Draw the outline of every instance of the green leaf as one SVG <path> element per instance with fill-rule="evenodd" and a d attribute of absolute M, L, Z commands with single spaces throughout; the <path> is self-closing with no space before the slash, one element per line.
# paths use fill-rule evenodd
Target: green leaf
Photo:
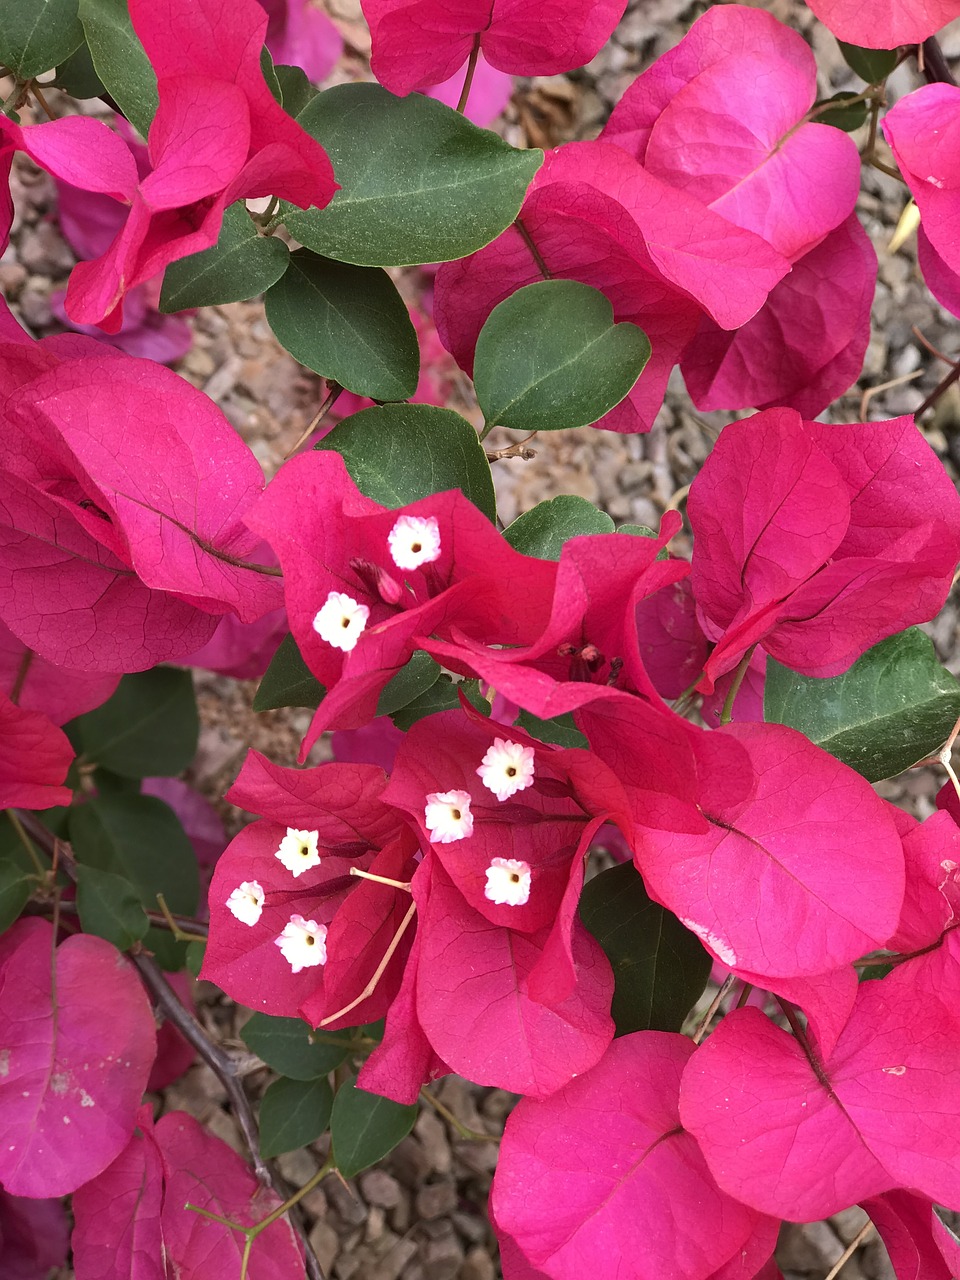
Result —
<path fill-rule="evenodd" d="M 632 323 L 614 323 L 612 305 L 599 290 L 572 280 L 545 280 L 521 288 L 494 308 L 484 325 L 475 347 L 474 380 L 478 400 L 488 426 L 496 424 L 531 431 L 579 427 L 596 421 L 627 396 L 649 359 L 650 345 L 644 332 Z"/>
<path fill-rule="evenodd" d="M 453 411 L 420 404 L 393 404 L 361 411 L 343 420 L 321 441 L 321 448 L 341 453 L 351 476 L 362 493 L 390 508 L 399 507 L 444 490 L 459 488 L 489 519 L 495 520 L 496 502 L 490 466 L 473 426 Z"/>
<path fill-rule="evenodd" d="M 142 673 L 124 675 L 111 698 L 102 706 L 70 722 L 69 735 L 79 755 L 123 777 L 174 776 L 184 769 L 196 752 L 199 728 L 192 678 L 189 670 L 159 667 Z"/>
<path fill-rule="evenodd" d="M 422 696 L 440 680 L 441 669 L 438 663 L 428 654 L 422 651 L 416 651 L 408 662 L 389 682 L 381 692 L 376 711 L 376 716 L 386 716 L 398 711 Z"/>
<path fill-rule="evenodd" d="M 276 1072 L 295 1080 L 310 1080 L 325 1076 L 338 1067 L 348 1056 L 350 1050 L 340 1045 L 324 1043 L 322 1038 L 315 1040 L 309 1026 L 302 1019 L 274 1017 L 261 1013 L 255 1013 L 242 1029 L 242 1037 L 247 1047 Z M 343 1038 L 349 1032 L 339 1032 L 336 1038 Z"/>
<path fill-rule="evenodd" d="M 261 1101 L 259 1123 L 262 1156 L 269 1158 L 309 1145 L 325 1132 L 329 1124 L 333 1103 L 332 1091 L 327 1079 L 300 1080 L 281 1077 L 268 1087 Z"/>
<path fill-rule="evenodd" d="M 504 532 L 505 539 L 518 551 L 526 555 L 551 560 L 559 560 L 563 544 L 572 537 L 585 534 L 609 533 L 614 531 L 614 521 L 583 498 L 571 495 L 561 495 L 544 501 L 518 517 Z"/>
<path fill-rule="evenodd" d="M 111 941 L 119 950 L 126 950 L 146 935 L 149 923 L 136 891 L 127 879 L 117 874 L 88 865 L 77 864 L 77 905 L 83 930 Z"/>
<path fill-rule="evenodd" d="M 0 863 L 0 934 L 6 931 L 17 920 L 30 897 L 37 880 L 13 859 L 8 860 L 4 858 Z"/>
<path fill-rule="evenodd" d="M 77 15 L 78 0 L 0 0 L 0 61 L 25 81 L 52 69 L 69 57 L 82 43 L 84 34 Z"/>
<path fill-rule="evenodd" d="M 440 675 L 435 683 L 414 699 L 390 715 L 397 728 L 406 731 L 418 720 L 441 711 L 456 709 L 460 706 L 459 695 L 461 691 L 474 707 L 485 715 L 489 715 L 490 705 L 480 696 L 479 680 L 467 680 L 453 681 L 448 675 Z"/>
<path fill-rule="evenodd" d="M 829 679 L 806 678 L 768 658 L 764 700 L 765 720 L 796 728 L 816 744 L 873 782 L 896 775 L 937 751 L 945 741 L 960 713 L 960 682 L 937 662 L 932 642 L 918 628 L 910 628 L 869 649 L 845 674 Z"/>
<path fill-rule="evenodd" d="M 551 719 L 541 719 L 526 711 L 520 711 L 517 724 L 532 736 L 541 741 L 567 748 L 580 748 L 587 749 L 589 745 L 586 738 L 577 728 L 572 713 L 567 713 Z"/>
<path fill-rule="evenodd" d="M 126 0 L 79 0 L 79 16 L 97 74 L 124 114 L 145 139 L 157 108 L 158 100 L 155 73 L 133 29 Z"/>
<path fill-rule="evenodd" d="M 69 836 L 79 862 L 123 877 L 133 885 L 143 906 L 148 910 L 157 910 L 157 894 L 162 893 L 170 909 L 179 914 L 192 915 L 200 898 L 196 854 L 172 808 L 156 797 L 118 793 L 97 797 L 70 809 Z"/>
<path fill-rule="evenodd" d="M 107 91 L 96 72 L 88 46 L 84 41 L 65 61 L 58 65 L 53 85 L 77 100 L 98 98 Z"/>
<path fill-rule="evenodd" d="M 274 71 L 280 88 L 284 110 L 295 118 L 317 95 L 317 90 L 311 83 L 302 69 L 297 66 L 280 64 L 275 66 Z"/>
<path fill-rule="evenodd" d="M 310 671 L 303 659 L 291 632 L 281 642 L 260 682 L 252 704 L 255 711 L 263 711 L 286 707 L 305 707 L 311 709 L 318 707 L 325 694 L 325 688 Z"/>
<path fill-rule="evenodd" d="M 261 49 L 260 58 L 260 66 L 266 83 L 278 105 L 283 105 L 282 91 L 276 72 L 272 55 L 265 44 Z"/>
<path fill-rule="evenodd" d="M 488 130 L 479 129 L 449 107 L 418 93 L 398 99 L 376 84 L 354 83 L 337 86 L 317 95 L 298 116 L 298 122 L 328 150 L 341 189 L 325 209 L 302 212 L 285 205 L 285 222 L 292 235 L 308 248 L 338 260 L 366 266 L 396 266 L 455 260 L 491 243 L 517 217 L 529 184 L 544 160 L 542 151 L 514 149 Z"/>
<path fill-rule="evenodd" d="M 900 49 L 886 50 L 863 48 L 837 40 L 842 55 L 848 66 L 862 79 L 869 84 L 882 84 L 897 65 Z"/>
<path fill-rule="evenodd" d="M 242 202 L 231 205 L 226 209 L 217 245 L 172 263 L 165 270 L 160 300 L 160 310 L 165 313 L 244 300 L 257 296 L 276 282 L 286 270 L 290 255 L 286 245 L 275 237 L 261 236 Z"/>
<path fill-rule="evenodd" d="M 866 122 L 868 111 L 867 104 L 859 99 L 859 95 L 849 91 L 841 91 L 826 99 L 820 99 L 814 104 L 815 108 L 821 109 L 816 118 L 817 122 L 833 126 L 845 132 L 851 133 L 857 130 Z"/>
<path fill-rule="evenodd" d="M 630 862 L 604 871 L 585 884 L 580 903 L 580 919 L 601 945 L 611 964 L 616 982 L 611 1012 L 619 1035 L 639 1030 L 680 1031 L 686 1016 L 703 991 L 711 970 L 711 958 L 693 933 L 687 930 L 672 913 L 648 898 L 642 878 Z"/>
<path fill-rule="evenodd" d="M 195 978 L 199 977 L 203 965 L 206 947 L 206 942 L 194 940 L 186 944 L 185 963 L 187 968 Z"/>
<path fill-rule="evenodd" d="M 419 343 L 406 306 L 389 276 L 381 269 L 348 265 L 318 256 L 305 248 L 290 254 L 288 270 L 265 294 L 266 317 L 280 343 L 304 366 L 354 392 L 377 400 L 396 401 L 406 399 L 416 391 L 420 365 Z"/>
<path fill-rule="evenodd" d="M 356 1087 L 356 1077 L 352 1076 L 340 1086 L 334 1099 L 331 1123 L 332 1149 L 337 1168 L 345 1178 L 352 1178 L 384 1157 L 411 1131 L 418 1112 L 417 1106 L 404 1106 Z"/>

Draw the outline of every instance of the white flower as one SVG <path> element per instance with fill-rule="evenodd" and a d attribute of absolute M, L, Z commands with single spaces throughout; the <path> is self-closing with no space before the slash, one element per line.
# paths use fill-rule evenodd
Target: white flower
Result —
<path fill-rule="evenodd" d="M 318 848 L 319 831 L 311 831 L 288 828 L 275 855 L 285 868 L 291 872 L 295 878 L 314 866 L 320 865 L 321 857 Z"/>
<path fill-rule="evenodd" d="M 471 800 L 467 791 L 455 790 L 444 793 L 431 793 L 426 796 L 425 823 L 432 842 L 445 844 L 472 836 L 474 821 L 470 808 Z"/>
<path fill-rule="evenodd" d="M 256 880 L 243 882 L 231 892 L 226 901 L 226 906 L 239 921 L 249 926 L 253 926 L 259 921 L 265 899 L 264 890 Z"/>
<path fill-rule="evenodd" d="M 487 899 L 496 904 L 516 906 L 526 904 L 529 899 L 532 879 L 531 868 L 527 862 L 513 859 L 494 858 L 486 871 L 487 881 L 484 894 Z"/>
<path fill-rule="evenodd" d="M 438 559 L 441 553 L 439 525 L 435 517 L 400 516 L 388 535 L 390 553 L 397 567 L 404 570 L 413 570 Z"/>
<path fill-rule="evenodd" d="M 320 637 L 332 646 L 346 652 L 353 649 L 366 626 L 370 611 L 368 607 L 359 603 L 344 593 L 331 591 L 326 601 L 313 619 L 313 627 Z"/>
<path fill-rule="evenodd" d="M 501 802 L 533 784 L 535 769 L 534 762 L 535 756 L 534 749 L 509 740 L 496 738 L 493 745 L 488 749 L 476 771 L 483 783 Z"/>
<path fill-rule="evenodd" d="M 294 914 L 275 941 L 285 960 L 289 963 L 295 975 L 305 968 L 324 965 L 327 959 L 326 940 L 328 930 L 326 925 L 321 925 L 313 920 L 306 920 L 300 914 Z"/>

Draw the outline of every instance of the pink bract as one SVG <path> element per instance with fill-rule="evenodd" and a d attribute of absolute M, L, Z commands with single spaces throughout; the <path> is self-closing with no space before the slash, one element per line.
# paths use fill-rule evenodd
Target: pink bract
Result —
<path fill-rule="evenodd" d="M 69 1193 L 102 1171 L 127 1144 L 156 1051 L 155 1025 L 148 998 L 134 970 L 111 944 L 87 934 L 69 937 L 53 951 L 53 926 L 40 918 L 20 920 L 3 938 L 0 1031 L 6 1069 L 0 1083 L 0 1177 L 10 1193 L 41 1197 Z"/>
<path fill-rule="evenodd" d="M 775 1242 L 775 1226 L 721 1190 L 714 1181 L 692 1136 L 682 1129 L 677 1104 L 681 1074 L 695 1047 L 683 1036 L 657 1032 L 642 1032 L 616 1039 L 597 1066 L 546 1100 L 523 1099 L 508 1119 L 490 1202 L 499 1233 L 507 1234 L 530 1270 L 505 1271 L 518 1276 L 543 1274 L 553 1280 L 581 1280 L 586 1272 L 600 1280 L 614 1280 L 624 1274 L 625 1259 L 635 1280 L 662 1280 L 667 1276 L 683 1276 L 685 1280 L 709 1280 L 760 1231 L 769 1257 Z"/>
<path fill-rule="evenodd" d="M 69 805 L 72 799 L 72 789 L 62 786 L 75 753 L 67 737 L 41 712 L 23 710 L 0 690 L 0 808 L 21 807 L 40 810 L 59 805 Z"/>
<path fill-rule="evenodd" d="M 68 286 L 66 309 L 76 323 L 99 324 L 113 333 L 121 326 L 123 297 L 128 289 L 156 275 L 170 262 L 216 244 L 225 207 L 239 199 L 275 195 L 302 207 L 325 207 L 337 189 L 327 153 L 278 105 L 264 79 L 259 54 L 267 31 L 268 17 L 256 0 L 234 0 L 227 9 L 222 0 L 200 0 L 186 7 L 174 0 L 131 0 L 131 21 L 158 77 L 159 106 L 147 138 L 152 171 L 138 183 L 135 175 L 120 195 L 131 208 L 125 225 L 101 259 L 76 266 Z M 74 185 L 86 190 L 90 181 L 71 178 Z"/>
<path fill-rule="evenodd" d="M 308 0 L 257 0 L 269 17 L 266 38 L 266 43 L 275 63 L 300 67 L 312 83 L 320 83 L 332 71 L 343 51 L 344 44 L 339 32 L 326 14 Z"/>
<path fill-rule="evenodd" d="M 69 1226 L 65 1210 L 60 1201 L 14 1197 L 0 1190 L 0 1267 L 5 1280 L 48 1280 L 51 1269 L 65 1265 L 69 1252 Z"/>
<path fill-rule="evenodd" d="M 894 49 L 899 45 L 920 43 L 960 15 L 960 4 L 955 0 L 876 0 L 867 6 L 854 0 L 812 0 L 810 7 L 816 15 L 840 40 L 867 48 Z"/>
<path fill-rule="evenodd" d="M 362 0 L 363 11 L 371 30 L 373 44 L 371 64 L 375 76 L 389 91 L 401 95 L 437 84 L 451 77 L 467 60 L 476 43 L 492 67 L 517 75 L 554 75 L 585 64 L 599 51 L 623 14 L 626 0 L 548 0 L 534 10 L 523 0 L 391 0 Z"/>

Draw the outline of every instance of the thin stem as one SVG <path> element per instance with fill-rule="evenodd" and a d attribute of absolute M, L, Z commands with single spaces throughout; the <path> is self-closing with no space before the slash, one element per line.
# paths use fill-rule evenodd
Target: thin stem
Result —
<path fill-rule="evenodd" d="M 920 51 L 920 58 L 922 58 L 922 72 L 929 83 L 945 83 L 949 85 L 956 85 L 956 81 L 947 63 L 941 47 L 936 37 L 932 36 L 923 42 Z"/>
<path fill-rule="evenodd" d="M 163 893 L 157 893 L 156 896 L 164 922 L 177 941 L 197 941 L 206 942 L 207 933 L 202 934 L 187 931 L 182 929 L 168 907 Z"/>
<path fill-rule="evenodd" d="M 353 876 L 398 889 L 407 892 L 411 892 L 411 882 L 402 882 L 398 880 L 382 876 L 362 870 L 356 867 L 351 867 L 349 874 Z"/>
<path fill-rule="evenodd" d="M 438 1099 L 431 1094 L 426 1088 L 422 1088 L 420 1092 L 421 1098 L 434 1108 L 440 1116 L 448 1122 L 464 1140 L 483 1142 L 500 1142 L 499 1136 L 484 1133 L 472 1129 L 465 1125 Z"/>
<path fill-rule="evenodd" d="M 249 1230 L 242 1225 L 213 1213 L 191 1202 L 185 1202 L 184 1208 L 219 1224 L 240 1232 L 244 1233 Z"/>
<path fill-rule="evenodd" d="M 30 90 L 49 120 L 52 121 L 56 118 L 47 103 L 36 81 L 30 81 Z"/>
<path fill-rule="evenodd" d="M 874 1229 L 872 1222 L 868 1219 L 855 1238 L 847 1247 L 841 1257 L 827 1275 L 824 1280 L 835 1280 L 843 1268 L 863 1242 L 867 1239 L 870 1233 Z"/>
<path fill-rule="evenodd" d="M 18 667 L 14 682 L 9 695 L 10 699 L 14 704 L 18 703 L 29 670 L 36 653 L 31 649 L 26 649 Z"/>
<path fill-rule="evenodd" d="M 330 1173 L 334 1170 L 334 1162 L 332 1154 L 320 1169 L 305 1184 L 289 1197 L 269 1215 L 250 1229 L 253 1236 L 260 1233 L 294 1207 Z"/>
<path fill-rule="evenodd" d="M 529 232 L 519 216 L 515 220 L 515 225 L 519 233 L 526 244 L 532 255 L 538 268 L 545 279 L 551 279 L 552 275 L 547 266 Z"/>
<path fill-rule="evenodd" d="M 416 904 L 412 901 L 406 914 L 383 956 L 372 977 L 363 990 L 357 997 L 341 1009 L 325 1018 L 319 1023 L 320 1027 L 339 1019 L 361 1004 L 376 988 L 416 912 Z"/>
<path fill-rule="evenodd" d="M 16 813 L 11 809 L 7 811 L 9 819 L 23 846 L 30 857 L 38 874 L 41 878 L 46 879 L 49 869 L 42 864 L 33 843 Z"/>
<path fill-rule="evenodd" d="M 23 101 L 27 91 L 25 83 L 17 82 L 12 92 L 0 105 L 0 113 L 9 116 L 11 111 L 16 111 Z"/>
<path fill-rule="evenodd" d="M 344 389 L 340 384 L 333 382 L 328 382 L 328 393 L 315 416 L 293 446 L 285 456 L 284 460 L 289 459 L 306 441 L 320 425 Z"/>
<path fill-rule="evenodd" d="M 720 987 L 700 1022 L 692 1038 L 694 1044 L 699 1045 L 709 1026 L 712 1019 L 726 995 L 732 990 L 733 986 L 738 980 L 737 976 L 731 973 Z"/>
<path fill-rule="evenodd" d="M 906 185 L 905 179 L 898 170 L 886 164 L 875 157 L 865 158 L 866 163 L 896 180 Z"/>
<path fill-rule="evenodd" d="M 757 644 L 753 644 L 743 656 L 737 668 L 732 682 L 725 699 L 721 713 L 720 720 L 720 726 L 728 724 L 732 718 L 733 707 L 750 665 Z"/>
<path fill-rule="evenodd" d="M 919 418 L 927 409 L 931 408 L 948 389 L 952 385 L 960 380 L 960 362 L 957 362 L 917 410 L 914 415 L 915 420 Z"/>
<path fill-rule="evenodd" d="M 464 83 L 456 110 L 461 114 L 465 112 L 477 65 L 480 48 L 480 32 L 475 35 L 469 58 Z"/>

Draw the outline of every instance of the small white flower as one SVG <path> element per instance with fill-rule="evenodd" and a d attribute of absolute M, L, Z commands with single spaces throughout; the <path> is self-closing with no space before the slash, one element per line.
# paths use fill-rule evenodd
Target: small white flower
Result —
<path fill-rule="evenodd" d="M 471 799 L 467 791 L 455 790 L 444 793 L 431 793 L 426 796 L 425 823 L 432 842 L 444 844 L 472 836 L 474 822 L 470 807 Z"/>
<path fill-rule="evenodd" d="M 312 867 L 319 865 L 321 858 L 318 847 L 319 832 L 288 828 L 275 855 L 282 864 L 296 878 Z"/>
<path fill-rule="evenodd" d="M 400 516 L 388 535 L 390 553 L 397 567 L 404 570 L 413 570 L 438 559 L 441 553 L 439 525 L 435 517 Z"/>
<path fill-rule="evenodd" d="M 526 904 L 529 899 L 532 879 L 531 868 L 527 862 L 513 859 L 494 858 L 486 871 L 487 881 L 484 894 L 487 899 L 496 904 L 516 906 Z"/>
<path fill-rule="evenodd" d="M 488 749 L 476 771 L 485 786 L 502 802 L 533 784 L 535 769 L 534 761 L 535 757 L 534 749 L 509 740 L 496 738 L 493 745 Z"/>
<path fill-rule="evenodd" d="M 265 899 L 264 890 L 256 880 L 243 882 L 231 892 L 226 901 L 226 906 L 239 921 L 249 926 L 253 926 L 259 921 Z"/>
<path fill-rule="evenodd" d="M 313 920 L 306 920 L 300 914 L 294 914 L 275 941 L 285 960 L 289 963 L 295 975 L 305 968 L 324 965 L 327 959 L 326 940 L 328 930 L 326 925 L 321 925 Z"/>
<path fill-rule="evenodd" d="M 346 652 L 353 649 L 366 626 L 370 611 L 368 607 L 359 603 L 344 593 L 331 591 L 326 601 L 313 619 L 313 628 L 321 638 L 332 646 Z"/>

